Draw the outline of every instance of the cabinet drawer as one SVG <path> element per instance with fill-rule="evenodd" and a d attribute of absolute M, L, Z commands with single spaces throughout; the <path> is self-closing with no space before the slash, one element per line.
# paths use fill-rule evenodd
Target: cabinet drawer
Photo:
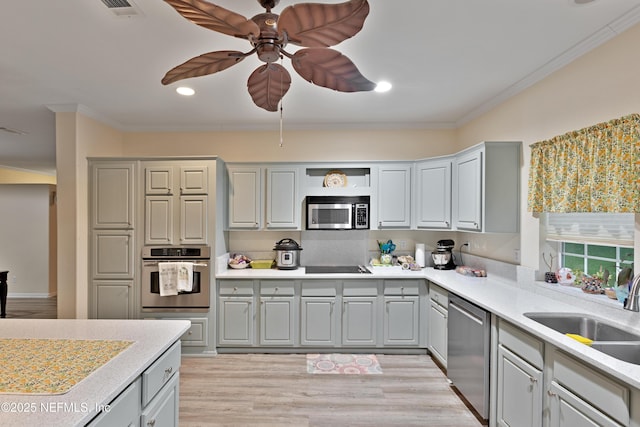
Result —
<path fill-rule="evenodd" d="M 166 382 L 170 380 L 173 375 L 179 371 L 181 360 L 181 349 L 180 342 L 177 342 L 171 347 L 146 370 L 142 373 L 142 405 L 145 406 L 149 403 Z"/>
<path fill-rule="evenodd" d="M 343 296 L 347 297 L 368 296 L 374 297 L 378 295 L 378 281 L 359 281 L 354 281 L 344 282 L 343 287 Z"/>
<path fill-rule="evenodd" d="M 388 280 L 384 282 L 384 295 L 419 295 L 419 291 L 420 281 L 416 280 Z"/>
<path fill-rule="evenodd" d="M 264 295 L 277 296 L 275 295 L 284 296 L 294 296 L 294 281 L 260 281 L 260 294 Z"/>
<path fill-rule="evenodd" d="M 253 285 L 253 281 L 249 280 L 236 280 L 232 281 L 220 281 L 219 290 L 219 295 L 237 295 L 250 296 L 254 294 Z"/>
<path fill-rule="evenodd" d="M 556 381 L 597 408 L 624 425 L 628 425 L 630 417 L 629 412 L 629 391 L 626 387 L 603 375 L 586 365 L 557 350 L 553 354 L 553 376 Z"/>
<path fill-rule="evenodd" d="M 527 361 L 536 368 L 542 369 L 544 361 L 544 343 L 502 319 L 499 319 L 499 342 L 504 346 Z"/>
<path fill-rule="evenodd" d="M 334 281 L 303 281 L 302 286 L 301 295 L 304 296 L 335 297 L 337 294 L 337 283 Z"/>
<path fill-rule="evenodd" d="M 182 346 L 208 346 L 208 318 L 189 318 L 191 325 L 189 329 L 181 336 Z"/>
<path fill-rule="evenodd" d="M 429 298 L 439 305 L 445 308 L 448 308 L 448 291 L 447 291 L 439 286 L 432 283 L 429 284 Z"/>

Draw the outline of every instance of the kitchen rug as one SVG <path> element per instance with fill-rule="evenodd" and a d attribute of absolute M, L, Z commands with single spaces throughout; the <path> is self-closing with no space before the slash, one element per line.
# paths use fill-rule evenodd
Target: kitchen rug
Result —
<path fill-rule="evenodd" d="M 307 354 L 307 373 L 313 374 L 382 374 L 382 370 L 376 356 L 371 354 Z"/>
<path fill-rule="evenodd" d="M 0 342 L 0 393 L 21 394 L 62 394 L 67 392 L 76 384 L 131 345 L 134 341 L 108 340 L 39 339 L 25 339 L 3 338 Z"/>

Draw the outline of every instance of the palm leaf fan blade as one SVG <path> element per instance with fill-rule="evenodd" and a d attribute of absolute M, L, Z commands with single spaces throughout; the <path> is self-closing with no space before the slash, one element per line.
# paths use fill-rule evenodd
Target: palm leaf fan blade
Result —
<path fill-rule="evenodd" d="M 180 65 L 176 66 L 167 73 L 162 80 L 162 84 L 167 85 L 179 80 L 187 78 L 196 77 L 212 74 L 228 68 L 243 60 L 245 56 L 242 52 L 236 51 L 217 51 L 201 55 L 193 58 Z"/>
<path fill-rule="evenodd" d="M 326 47 L 333 46 L 357 34 L 362 28 L 370 10 L 367 0 L 351 0 L 340 4 L 301 3 L 284 8 L 278 19 L 278 29 L 281 34 L 286 33 L 290 43 L 307 47 Z"/>
<path fill-rule="evenodd" d="M 251 20 L 247 20 L 244 16 L 203 0 L 163 0 L 170 5 L 181 15 L 188 20 L 198 25 L 214 31 L 235 37 L 247 39 L 251 36 L 259 36 L 260 30 L 257 24 Z"/>
<path fill-rule="evenodd" d="M 298 74 L 306 80 L 316 85 L 342 92 L 372 91 L 377 86 L 361 74 L 353 62 L 347 57 L 338 51 L 326 48 L 309 48 L 299 50 L 293 55 L 292 62 L 294 68 Z"/>
<path fill-rule="evenodd" d="M 254 103 L 265 110 L 274 112 L 277 111 L 279 102 L 288 91 L 291 83 L 291 76 L 285 68 L 278 64 L 271 63 L 258 67 L 249 77 L 247 86 Z"/>

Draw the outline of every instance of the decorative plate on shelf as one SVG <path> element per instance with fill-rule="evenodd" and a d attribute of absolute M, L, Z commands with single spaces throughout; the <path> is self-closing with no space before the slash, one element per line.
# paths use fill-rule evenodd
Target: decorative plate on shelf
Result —
<path fill-rule="evenodd" d="M 346 187 L 347 183 L 347 178 L 345 174 L 339 170 L 331 170 L 325 175 L 324 182 L 324 187 Z"/>

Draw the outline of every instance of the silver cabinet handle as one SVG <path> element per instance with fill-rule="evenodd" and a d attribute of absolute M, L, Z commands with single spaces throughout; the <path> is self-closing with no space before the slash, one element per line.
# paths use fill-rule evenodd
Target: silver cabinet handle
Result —
<path fill-rule="evenodd" d="M 156 421 L 155 419 L 152 419 L 147 422 L 147 426 L 153 427 L 155 425 Z"/>
<path fill-rule="evenodd" d="M 548 396 L 555 397 L 557 394 L 553 392 L 550 390 L 547 391 Z"/>
<path fill-rule="evenodd" d="M 537 383 L 538 381 L 536 378 L 532 377 L 530 377 L 530 382 L 533 384 Z"/>

